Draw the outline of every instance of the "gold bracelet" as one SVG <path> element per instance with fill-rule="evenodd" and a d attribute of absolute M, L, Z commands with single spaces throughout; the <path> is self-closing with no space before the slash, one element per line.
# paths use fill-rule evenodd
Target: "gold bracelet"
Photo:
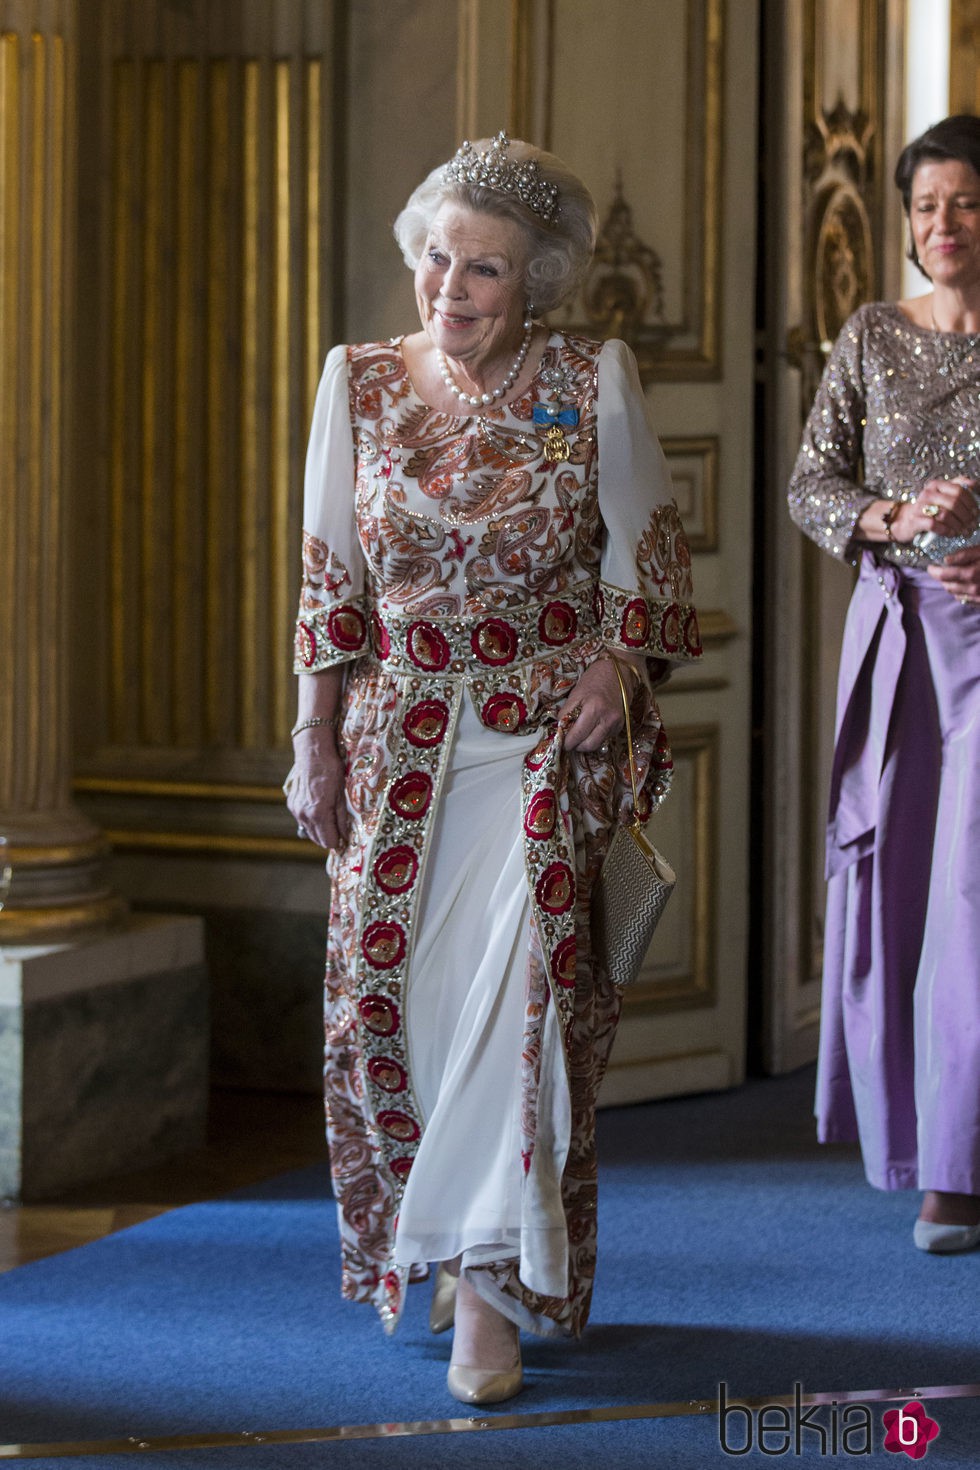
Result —
<path fill-rule="evenodd" d="M 292 738 L 303 730 L 316 727 L 328 727 L 334 729 L 338 727 L 341 718 L 339 714 L 335 714 L 329 717 L 313 717 L 297 723 L 290 732 Z"/>
<path fill-rule="evenodd" d="M 892 523 L 899 511 L 903 502 L 901 501 L 896 501 L 891 503 L 888 507 L 882 514 L 882 519 L 886 532 L 886 538 L 889 543 L 895 543 L 895 539 L 892 531 Z"/>

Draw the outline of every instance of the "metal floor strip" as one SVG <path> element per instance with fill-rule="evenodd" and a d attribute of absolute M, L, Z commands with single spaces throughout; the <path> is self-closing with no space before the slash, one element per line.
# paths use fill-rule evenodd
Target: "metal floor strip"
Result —
<path fill-rule="evenodd" d="M 152 1452 L 309 1443 L 324 1443 L 348 1440 L 537 1428 L 717 1414 L 719 1405 L 715 1399 L 691 1399 L 672 1403 L 609 1406 L 587 1409 L 432 1420 L 333 1426 L 306 1429 L 204 1433 L 151 1437 L 131 1436 L 98 1440 L 0 1445 L 0 1459 L 70 1458 L 98 1454 L 135 1454 Z M 890 1402 L 894 1400 L 980 1398 L 980 1384 L 805 1393 L 798 1400 L 803 1406 Z M 727 1402 L 755 1411 L 767 1405 L 794 1406 L 795 1394 L 753 1398 L 733 1397 Z"/>

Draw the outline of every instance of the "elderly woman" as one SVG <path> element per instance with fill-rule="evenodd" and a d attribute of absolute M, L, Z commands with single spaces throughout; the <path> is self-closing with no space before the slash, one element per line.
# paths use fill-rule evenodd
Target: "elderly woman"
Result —
<path fill-rule="evenodd" d="M 596 1201 L 594 1106 L 621 1004 L 618 989 L 590 949 L 590 895 L 614 826 L 626 806 L 623 704 L 614 657 L 624 673 L 648 811 L 665 795 L 671 758 L 651 690 L 674 661 L 699 654 L 686 544 L 629 349 L 550 331 L 538 318 L 573 294 L 589 262 L 595 238 L 595 205 L 582 183 L 553 156 L 502 135 L 464 146 L 414 192 L 394 232 L 414 276 L 420 332 L 331 350 L 316 401 L 306 474 L 303 589 L 296 637 L 300 706 L 287 800 L 303 832 L 332 851 L 326 1016 L 326 1104 L 347 1298 L 374 1303 L 390 1331 L 402 1310 L 405 1286 L 439 1263 L 429 1324 L 438 1332 L 456 1320 L 448 1388 L 459 1400 L 486 1404 L 510 1397 L 522 1387 L 518 1332 L 579 1334 L 588 1317 L 595 1257 Z"/>
<path fill-rule="evenodd" d="M 832 352 L 806 428 L 788 495 L 796 523 L 827 552 L 861 566 L 844 634 L 831 788 L 823 1004 L 817 1095 L 821 1140 L 860 1140 L 867 1177 L 877 1188 L 925 1190 L 913 1241 L 923 1251 L 952 1252 L 980 1246 L 980 544 L 955 550 L 922 537 L 969 538 L 977 529 L 980 468 L 980 119 L 949 117 L 904 148 L 895 172 L 910 227 L 909 255 L 932 285 L 931 293 L 904 301 L 863 306 L 846 324 Z"/>

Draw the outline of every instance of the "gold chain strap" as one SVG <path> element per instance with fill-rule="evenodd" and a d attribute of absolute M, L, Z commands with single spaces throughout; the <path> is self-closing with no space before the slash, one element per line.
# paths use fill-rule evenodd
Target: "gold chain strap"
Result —
<path fill-rule="evenodd" d="M 633 819 L 638 822 L 638 801 L 637 780 L 633 749 L 632 730 L 629 703 L 626 687 L 620 668 L 618 659 L 612 653 L 607 651 L 608 656 L 614 667 L 619 684 L 623 703 L 627 744 L 627 750 L 633 799 Z"/>

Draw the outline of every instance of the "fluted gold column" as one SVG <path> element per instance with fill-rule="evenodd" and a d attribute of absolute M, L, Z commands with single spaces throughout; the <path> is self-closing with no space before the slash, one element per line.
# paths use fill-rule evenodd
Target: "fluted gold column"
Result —
<path fill-rule="evenodd" d="M 69 566 L 66 508 L 69 474 L 69 422 L 75 183 L 76 178 L 74 106 L 77 0 L 0 0 L 0 836 L 6 837 L 11 883 L 0 913 L 0 944 L 57 937 L 105 922 L 121 909 L 107 888 L 103 837 L 71 802 L 68 691 Z"/>

